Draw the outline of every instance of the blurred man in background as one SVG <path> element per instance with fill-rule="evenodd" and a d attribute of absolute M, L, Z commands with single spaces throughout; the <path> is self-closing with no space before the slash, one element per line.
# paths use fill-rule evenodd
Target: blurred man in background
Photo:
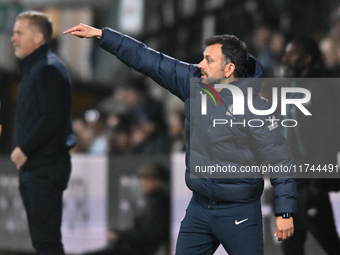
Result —
<path fill-rule="evenodd" d="M 285 128 L 284 133 L 294 156 L 296 165 L 301 165 L 308 164 L 312 166 L 336 165 L 337 139 L 336 117 L 335 96 L 338 97 L 333 92 L 335 88 L 322 84 L 315 79 L 309 79 L 308 82 L 301 79 L 295 79 L 291 85 L 297 87 L 304 87 L 311 92 L 311 101 L 304 106 L 312 113 L 312 116 L 306 116 L 294 105 L 287 105 L 287 119 L 295 119 L 299 124 L 293 128 Z M 304 254 L 304 244 L 306 240 L 308 231 L 312 234 L 327 254 L 331 255 L 340 254 L 340 241 L 335 226 L 334 218 L 328 192 L 333 189 L 338 189 L 334 186 L 339 184 L 339 179 L 332 180 L 326 179 L 297 179 L 297 188 L 298 194 L 297 213 L 294 219 L 295 233 L 292 238 L 283 242 L 283 250 L 285 255 L 299 255 Z M 320 78 L 326 75 L 321 53 L 316 42 L 308 38 L 296 38 L 287 45 L 283 59 L 285 77 L 312 78 Z M 291 93 L 290 98 L 300 98 L 302 93 Z"/>
<path fill-rule="evenodd" d="M 19 170 L 20 193 L 22 197 L 27 216 L 32 243 L 38 254 L 64 254 L 61 233 L 62 203 L 63 192 L 66 188 L 70 176 L 71 168 L 69 149 L 74 146 L 75 141 L 72 132 L 70 117 L 71 105 L 71 82 L 68 72 L 57 56 L 50 51 L 47 45 L 52 36 L 52 25 L 49 16 L 39 12 L 27 11 L 18 15 L 13 32 L 12 40 L 17 58 L 19 58 L 23 74 L 23 78 L 18 92 L 14 133 L 14 149 L 10 157 Z"/>
<path fill-rule="evenodd" d="M 137 212 L 132 228 L 123 231 L 115 230 L 108 234 L 108 238 L 110 243 L 108 247 L 102 250 L 91 253 L 87 253 L 87 255 L 153 255 L 160 247 L 167 250 L 169 245 L 170 223 L 170 198 L 168 190 L 169 186 L 169 171 L 157 163 L 153 163 L 142 166 L 138 172 L 141 187 L 145 202 L 140 212 Z"/>

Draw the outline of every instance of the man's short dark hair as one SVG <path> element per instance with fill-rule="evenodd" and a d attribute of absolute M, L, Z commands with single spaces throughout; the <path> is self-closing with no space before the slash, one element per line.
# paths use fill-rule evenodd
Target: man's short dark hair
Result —
<path fill-rule="evenodd" d="M 44 37 L 45 44 L 51 40 L 53 31 L 52 24 L 52 22 L 49 15 L 40 12 L 34 11 L 26 11 L 21 13 L 17 16 L 17 20 L 29 20 L 30 24 L 34 26 L 40 30 Z"/>
<path fill-rule="evenodd" d="M 222 46 L 221 50 L 225 58 L 225 65 L 229 62 L 233 63 L 235 66 L 234 76 L 236 77 L 240 77 L 247 61 L 247 54 L 248 52 L 246 44 L 236 36 L 227 34 L 225 35 L 218 35 L 210 37 L 205 40 L 205 44 L 206 46 L 210 46 L 216 44 L 221 44 Z"/>

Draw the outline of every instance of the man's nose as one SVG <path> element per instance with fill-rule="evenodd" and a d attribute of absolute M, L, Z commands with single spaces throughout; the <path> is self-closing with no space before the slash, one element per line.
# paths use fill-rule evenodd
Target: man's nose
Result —
<path fill-rule="evenodd" d="M 200 69 L 203 69 L 204 68 L 203 61 L 205 60 L 202 60 L 198 65 L 199 70 Z"/>

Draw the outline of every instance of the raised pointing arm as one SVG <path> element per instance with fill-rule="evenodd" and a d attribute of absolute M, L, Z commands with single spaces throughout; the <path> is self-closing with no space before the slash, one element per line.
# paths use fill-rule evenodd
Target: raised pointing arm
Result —
<path fill-rule="evenodd" d="M 189 93 L 190 78 L 195 77 L 200 77 L 200 72 L 196 65 L 186 63 L 168 56 L 162 53 L 147 47 L 145 44 L 133 38 L 112 29 L 106 27 L 102 29 L 98 29 L 84 24 L 79 24 L 65 31 L 64 34 L 70 34 L 82 38 L 99 38 L 98 43 L 100 47 L 112 54 L 128 66 L 150 77 L 157 83 L 184 101 L 189 97 Z"/>

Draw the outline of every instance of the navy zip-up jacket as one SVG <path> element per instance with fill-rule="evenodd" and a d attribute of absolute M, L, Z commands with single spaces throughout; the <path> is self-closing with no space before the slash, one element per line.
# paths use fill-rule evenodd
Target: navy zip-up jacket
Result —
<path fill-rule="evenodd" d="M 20 147 L 22 151 L 28 158 L 23 167 L 36 167 L 52 165 L 61 161 L 70 159 L 69 153 L 69 149 L 75 145 L 75 138 L 73 134 L 70 117 L 72 100 L 71 80 L 65 67 L 56 55 L 49 50 L 46 44 L 37 49 L 32 53 L 20 62 L 23 73 L 23 78 L 18 91 L 17 98 L 16 115 L 14 131 L 14 147 Z"/>
<path fill-rule="evenodd" d="M 185 63 L 146 47 L 143 43 L 109 28 L 103 28 L 101 37 L 98 42 L 101 47 L 114 55 L 128 66 L 146 75 L 178 97 L 185 103 L 185 122 L 186 134 L 188 142 L 186 150 L 186 185 L 194 192 L 213 200 L 223 202 L 249 202 L 260 198 L 263 190 L 263 178 L 257 176 L 249 178 L 231 178 L 227 176 L 223 178 L 194 178 L 190 174 L 190 167 L 194 168 L 193 164 L 209 166 L 218 164 L 222 166 L 234 166 L 239 170 L 241 166 L 250 166 L 257 165 L 259 161 L 272 166 L 290 166 L 293 162 L 293 157 L 282 133 L 279 128 L 269 129 L 266 120 L 271 116 L 256 116 L 250 112 L 246 104 L 243 119 L 247 121 L 251 119 L 261 119 L 267 124 L 257 128 L 239 128 L 239 125 L 220 125 L 213 130 L 211 121 L 201 121 L 205 118 L 200 113 L 195 114 L 198 108 L 197 104 L 191 104 L 189 100 L 198 96 L 191 91 L 194 95 L 190 97 L 190 90 L 194 90 L 195 85 L 191 85 L 193 78 L 200 78 L 201 74 L 197 65 Z M 296 185 L 294 176 L 285 173 L 272 176 L 271 182 L 274 187 L 274 213 L 296 212 Z M 247 64 L 242 76 L 252 78 L 255 84 L 242 80 L 236 84 L 246 96 L 248 86 L 253 86 L 253 104 L 255 109 L 263 110 L 271 108 L 269 102 L 259 96 L 261 84 L 255 80 L 262 75 L 262 67 L 258 61 L 249 55 Z M 212 119 L 217 118 L 230 119 L 236 116 L 226 114 L 233 101 L 229 90 L 223 89 L 219 94 L 224 105 L 220 107 L 212 105 L 212 100 L 208 101 L 208 111 L 207 116 Z"/>

